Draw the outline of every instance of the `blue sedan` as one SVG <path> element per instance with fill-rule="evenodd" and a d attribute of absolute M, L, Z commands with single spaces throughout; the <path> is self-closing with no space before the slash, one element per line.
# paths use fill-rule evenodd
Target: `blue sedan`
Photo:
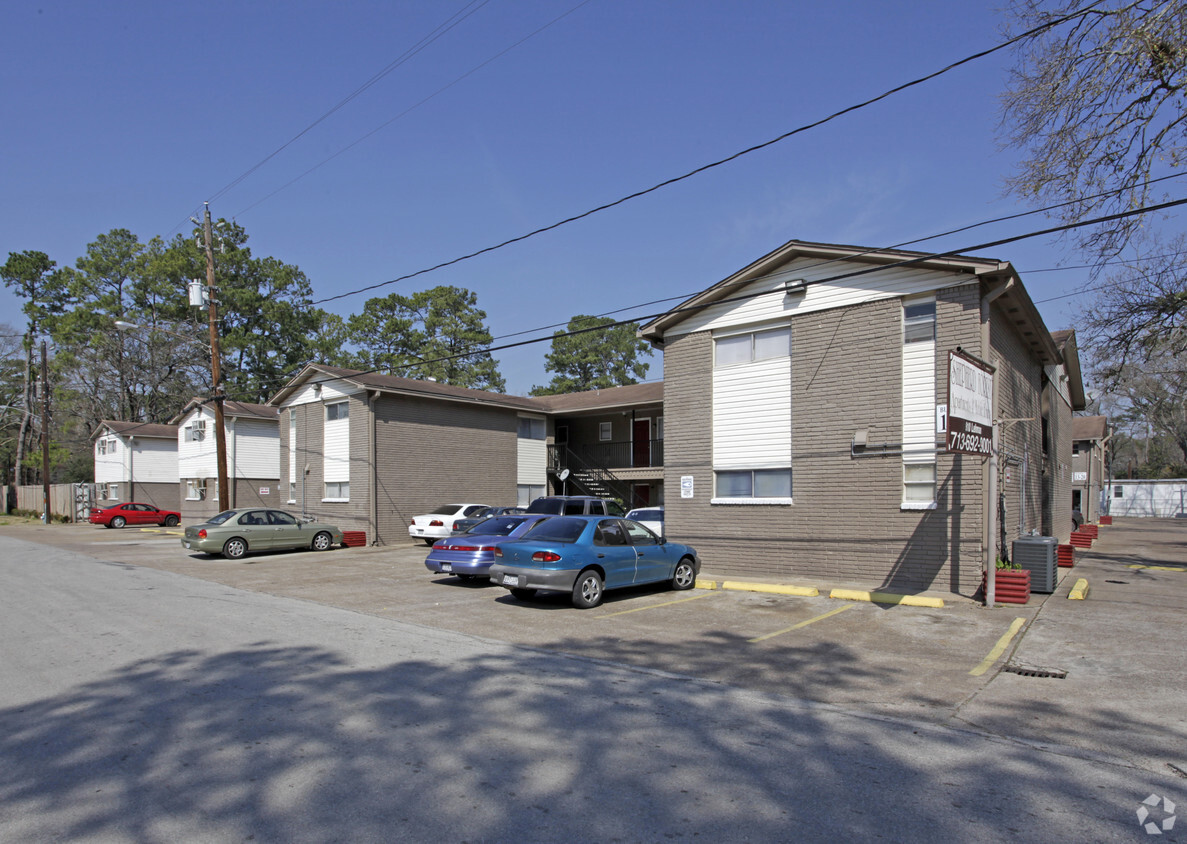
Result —
<path fill-rule="evenodd" d="M 574 606 L 585 609 L 600 605 L 605 590 L 648 583 L 669 582 L 674 590 L 685 590 L 693 588 L 700 566 L 695 549 L 679 543 L 665 541 L 637 522 L 621 518 L 601 516 L 565 516 L 553 518 L 536 527 L 521 540 L 506 542 L 494 548 L 495 563 L 488 569 L 492 583 L 505 587 L 518 599 L 529 600 L 539 591 L 570 593 Z"/>
<path fill-rule="evenodd" d="M 539 515 L 504 515 L 483 520 L 466 532 L 436 541 L 425 561 L 426 568 L 431 572 L 455 575 L 464 580 L 474 577 L 486 577 L 494 556 L 494 550 L 500 543 L 520 538 L 535 525 L 551 517 Z"/>

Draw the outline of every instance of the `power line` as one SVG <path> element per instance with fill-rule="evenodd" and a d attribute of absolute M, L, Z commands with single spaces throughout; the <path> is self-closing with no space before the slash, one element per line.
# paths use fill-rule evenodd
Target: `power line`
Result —
<path fill-rule="evenodd" d="M 810 280 L 807 284 L 814 285 L 842 280 L 901 267 L 907 267 L 941 258 L 954 257 L 1031 238 L 1045 236 L 1084 227 L 1187 205 L 1187 197 L 1155 205 L 1048 228 L 957 249 L 918 255 L 898 261 Z M 771 294 L 769 289 L 697 304 L 690 305 L 629 319 L 618 320 L 602 325 L 556 333 L 552 335 L 486 347 L 411 363 L 405 368 L 414 368 L 429 364 L 454 360 L 478 354 L 486 354 L 566 337 L 601 331 L 643 321 L 650 321 L 674 313 L 692 313 L 711 307 L 742 302 Z M 353 371 L 353 375 L 383 374 L 385 370 L 374 368 L 369 370 Z M 340 380 L 337 376 L 321 379 L 314 379 L 313 383 L 324 383 Z M 854 257 L 870 253 L 866 251 L 853 253 Z M 749 284 L 759 279 L 748 279 Z"/>
<path fill-rule="evenodd" d="M 875 104 L 891 96 L 934 79 L 964 65 L 1004 49 L 1077 17 L 1082 17 L 1098 4 L 1099 0 L 1090 6 L 1061 18 L 1045 23 L 1015 37 L 956 61 L 936 71 L 894 87 L 878 95 L 835 112 L 823 118 L 800 126 L 769 140 L 749 147 L 724 158 L 701 166 L 684 174 L 664 180 L 652 186 L 527 233 L 415 272 L 315 301 L 310 304 L 317 305 L 377 289 L 451 266 L 532 238 L 657 191 L 781 142 L 789 138 L 826 124 L 843 116 Z"/>
<path fill-rule="evenodd" d="M 578 4 L 494 55 L 472 68 L 449 83 L 404 110 L 282 185 L 255 202 L 236 213 L 236 218 L 253 209 L 356 146 L 454 86 L 576 11 L 592 0 L 582 0 Z"/>
<path fill-rule="evenodd" d="M 214 201 L 241 183 L 277 155 L 363 93 L 486 5 L 491 0 L 471 0 L 468 4 L 441 23 L 386 66 L 291 138 L 212 195 L 206 202 Z M 171 230 L 175 232 L 186 224 L 184 219 Z"/>

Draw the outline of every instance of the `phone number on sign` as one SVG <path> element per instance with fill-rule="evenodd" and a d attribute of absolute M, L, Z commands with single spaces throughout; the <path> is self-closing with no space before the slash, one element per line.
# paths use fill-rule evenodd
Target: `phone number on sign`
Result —
<path fill-rule="evenodd" d="M 985 454 L 990 454 L 992 441 L 990 437 L 960 432 L 952 432 L 949 436 L 948 451 L 955 452 Z"/>

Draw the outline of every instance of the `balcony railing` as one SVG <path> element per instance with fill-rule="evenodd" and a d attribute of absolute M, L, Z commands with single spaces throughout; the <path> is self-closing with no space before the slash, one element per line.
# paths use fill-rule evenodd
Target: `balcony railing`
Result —
<path fill-rule="evenodd" d="M 646 468 L 659 468 L 664 465 L 663 439 L 654 439 L 647 441 L 632 442 L 628 441 L 577 445 L 573 444 L 549 445 L 549 468 L 554 471 L 565 468 L 572 468 L 567 465 L 567 450 L 573 452 L 581 462 L 588 466 L 605 469 Z"/>

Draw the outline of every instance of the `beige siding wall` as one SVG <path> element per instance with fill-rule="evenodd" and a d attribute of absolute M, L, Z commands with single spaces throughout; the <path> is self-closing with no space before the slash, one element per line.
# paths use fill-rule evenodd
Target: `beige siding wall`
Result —
<path fill-rule="evenodd" d="M 710 505 L 713 489 L 711 425 L 712 342 L 706 331 L 673 338 L 665 350 L 667 534 L 698 547 L 707 572 L 727 576 L 839 582 L 904 590 L 942 589 L 971 595 L 979 582 L 981 566 L 983 460 L 971 457 L 938 455 L 937 510 L 902 511 L 902 461 L 899 455 L 852 458 L 849 447 L 855 430 L 866 429 L 870 444 L 889 444 L 894 451 L 902 438 L 902 341 L 900 301 L 891 299 L 792 318 L 792 403 L 793 505 Z M 946 395 L 947 349 L 960 345 L 976 354 L 980 345 L 978 288 L 974 283 L 937 292 L 937 400 Z M 680 498 L 681 477 L 693 476 L 696 495 L 691 499 Z"/>
<path fill-rule="evenodd" d="M 518 416 L 514 411 L 449 402 L 400 397 L 381 397 L 376 407 L 378 483 L 378 541 L 383 544 L 409 543 L 407 528 L 411 518 L 447 503 L 475 502 L 499 506 L 514 505 L 517 497 L 517 444 Z"/>
<path fill-rule="evenodd" d="M 1005 515 L 1000 524 L 1003 546 L 998 553 L 1009 554 L 1012 540 L 1033 530 L 1042 531 L 1042 456 L 1041 409 L 1042 369 L 1031 357 L 1028 349 L 1018 336 L 1006 314 L 995 308 L 991 317 L 991 358 L 997 367 L 996 382 L 996 418 L 1006 421 L 999 425 L 999 491 L 1004 499 Z M 998 546 L 991 540 L 990 549 Z"/>
<path fill-rule="evenodd" d="M 288 502 L 290 463 L 296 464 L 296 504 L 281 503 L 281 506 L 296 513 L 313 516 L 319 521 L 335 525 L 342 529 L 367 531 L 368 543 L 374 540 L 370 526 L 369 482 L 370 478 L 370 417 L 366 395 L 355 394 L 349 397 L 349 467 L 350 500 L 346 502 L 324 501 L 324 442 L 325 408 L 321 402 L 291 406 L 282 411 L 279 429 L 281 441 L 280 482 L 276 497 L 277 502 Z M 295 413 L 297 421 L 295 446 L 289 442 L 288 416 Z M 289 459 L 289 448 L 295 448 L 295 461 Z M 331 400 L 338 400 L 341 396 L 335 395 Z M 304 474 L 306 464 L 310 472 Z"/>
<path fill-rule="evenodd" d="M 1071 447 L 1072 409 L 1055 386 L 1049 384 L 1046 390 L 1048 409 L 1048 447 L 1044 490 L 1046 511 L 1042 528 L 1043 535 L 1056 536 L 1062 544 L 1070 541 L 1071 525 L 1070 514 L 1072 499 L 1072 460 Z"/>

